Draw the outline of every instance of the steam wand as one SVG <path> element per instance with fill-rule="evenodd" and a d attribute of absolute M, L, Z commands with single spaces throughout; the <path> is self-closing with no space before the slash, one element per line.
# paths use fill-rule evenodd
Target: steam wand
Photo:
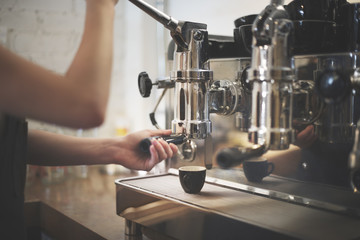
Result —
<path fill-rule="evenodd" d="M 359 193 L 360 189 L 360 144 L 359 140 L 360 128 L 360 119 L 357 123 L 357 127 L 355 131 L 355 138 L 353 148 L 349 155 L 348 164 L 351 172 L 350 175 L 350 183 L 352 188 L 355 193 Z"/>
<path fill-rule="evenodd" d="M 165 94 L 167 90 L 167 88 L 165 88 L 162 93 L 155 106 L 153 111 L 149 114 L 150 118 L 151 121 L 154 126 L 158 129 L 160 129 L 160 128 L 157 122 L 155 117 L 155 113 L 159 105 Z"/>
<path fill-rule="evenodd" d="M 150 96 L 151 90 L 153 85 L 157 85 L 159 89 L 164 87 L 164 89 L 154 108 L 154 109 L 149 115 L 152 123 L 157 129 L 161 129 L 160 128 L 155 118 L 155 113 L 161 101 L 165 95 L 167 91 L 168 88 L 173 88 L 175 84 L 174 83 L 173 81 L 165 80 L 159 80 L 154 83 L 153 84 L 151 80 L 146 72 L 141 72 L 138 76 L 138 85 L 139 91 L 142 97 L 146 98 Z"/>

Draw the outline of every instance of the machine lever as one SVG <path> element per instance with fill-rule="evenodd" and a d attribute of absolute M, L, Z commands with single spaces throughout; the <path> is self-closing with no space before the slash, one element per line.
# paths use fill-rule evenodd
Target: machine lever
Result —
<path fill-rule="evenodd" d="M 176 31 L 179 23 L 177 20 L 171 17 L 160 11 L 154 7 L 145 2 L 141 0 L 128 0 L 145 12 L 150 16 L 154 18 L 155 20 L 164 25 L 164 27 L 170 30 L 171 31 Z"/>
<path fill-rule="evenodd" d="M 174 40 L 177 44 L 179 46 L 181 46 L 181 48 L 187 49 L 188 45 L 182 35 L 182 25 L 184 24 L 160 11 L 154 7 L 145 2 L 141 0 L 128 0 L 131 2 L 142 10 L 150 16 L 160 23 L 171 32 L 171 35 Z"/>

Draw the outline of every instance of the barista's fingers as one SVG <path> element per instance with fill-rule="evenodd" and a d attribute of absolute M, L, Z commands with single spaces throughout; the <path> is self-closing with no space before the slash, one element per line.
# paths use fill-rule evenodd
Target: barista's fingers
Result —
<path fill-rule="evenodd" d="M 297 138 L 297 139 L 301 141 L 302 140 L 304 140 L 312 136 L 310 135 L 313 135 L 313 127 L 314 126 L 310 125 L 305 128 L 305 129 L 298 133 Z"/>
<path fill-rule="evenodd" d="M 302 131 L 298 134 L 296 138 L 295 145 L 297 145 L 301 148 L 305 148 L 309 147 L 314 143 L 317 138 L 317 137 L 314 131 L 314 127 L 311 125 L 309 126 L 308 126 Z"/>
<path fill-rule="evenodd" d="M 177 145 L 176 145 L 172 143 L 169 144 L 169 145 L 172 151 L 173 155 L 173 156 L 178 152 L 178 148 Z"/>
<path fill-rule="evenodd" d="M 157 130 L 151 130 L 151 134 L 149 134 L 153 137 L 154 136 L 166 136 L 171 134 L 172 132 L 173 131 L 169 129 L 165 130 L 159 129 L 155 129 Z"/>
<path fill-rule="evenodd" d="M 168 143 L 164 140 L 163 139 L 159 139 L 159 142 L 162 146 L 166 154 L 165 159 L 167 158 L 171 158 L 173 155 L 172 149 L 171 148 Z"/>
<path fill-rule="evenodd" d="M 317 134 L 316 136 L 315 131 L 311 137 L 310 137 L 309 141 L 310 145 L 314 143 L 317 139 Z"/>
<path fill-rule="evenodd" d="M 154 146 L 155 145 L 151 145 L 149 149 L 150 151 L 151 156 L 149 160 L 145 162 L 144 170 L 149 171 L 159 162 L 159 157 L 157 151 Z"/>
<path fill-rule="evenodd" d="M 160 142 L 161 140 L 160 139 L 158 140 L 153 139 L 152 142 L 153 147 L 154 145 L 156 152 L 157 150 L 158 158 L 159 158 L 158 162 L 167 158 L 167 155 L 164 149 L 162 144 Z M 167 144 L 166 142 L 165 144 Z"/>
<path fill-rule="evenodd" d="M 315 133 L 314 127 L 312 125 L 309 132 L 309 136 L 308 134 L 305 140 L 309 143 L 307 144 L 310 145 L 317 139 L 317 137 Z"/>

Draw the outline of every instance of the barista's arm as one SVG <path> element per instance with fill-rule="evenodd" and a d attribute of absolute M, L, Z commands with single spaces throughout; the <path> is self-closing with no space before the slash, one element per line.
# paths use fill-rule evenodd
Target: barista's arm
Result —
<path fill-rule="evenodd" d="M 108 96 L 112 65 L 114 8 L 117 0 L 87 0 L 86 17 L 83 35 L 78 51 L 65 75 L 56 74 L 20 57 L 0 46 L 0 112 L 4 112 L 12 115 L 31 118 L 76 128 L 88 128 L 96 126 L 103 122 L 105 114 Z"/>
<path fill-rule="evenodd" d="M 81 138 L 56 134 L 37 130 L 30 130 L 28 140 L 28 155 L 27 164 L 50 166 L 73 165 L 115 164 L 119 164 L 131 169 L 142 170 L 151 170 L 153 166 L 162 160 L 172 157 L 177 151 L 177 147 L 173 144 L 168 144 L 163 140 L 153 140 L 150 150 L 150 154 L 146 154 L 139 151 L 138 145 L 143 138 L 155 136 L 167 135 L 171 134 L 171 130 L 146 130 L 130 134 L 124 137 L 112 138 Z"/>
<path fill-rule="evenodd" d="M 273 174 L 286 177 L 293 177 L 299 165 L 301 158 L 301 149 L 298 147 L 294 145 L 290 145 L 289 149 L 285 150 L 271 151 L 269 151 L 262 156 L 267 159 L 270 162 L 274 163 L 275 168 L 274 169 Z"/>
<path fill-rule="evenodd" d="M 311 124 L 304 129 L 296 135 L 296 139 L 294 145 L 290 145 L 290 148 L 286 150 L 273 151 L 269 151 L 263 155 L 268 161 L 273 162 L 275 166 L 273 173 L 277 175 L 288 177 L 294 176 L 294 175 L 298 168 L 301 160 L 301 149 L 307 148 L 311 146 L 315 142 L 317 138 L 314 131 L 314 128 Z"/>

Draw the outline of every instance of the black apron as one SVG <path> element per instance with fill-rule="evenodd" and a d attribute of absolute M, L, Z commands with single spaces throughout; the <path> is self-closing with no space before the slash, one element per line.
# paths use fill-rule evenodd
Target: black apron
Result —
<path fill-rule="evenodd" d="M 6 115 L 0 116 L 0 194 L 0 239 L 26 239 L 26 235 L 24 219 L 24 191 L 26 175 L 27 134 L 27 123 L 24 119 L 20 119 Z"/>

